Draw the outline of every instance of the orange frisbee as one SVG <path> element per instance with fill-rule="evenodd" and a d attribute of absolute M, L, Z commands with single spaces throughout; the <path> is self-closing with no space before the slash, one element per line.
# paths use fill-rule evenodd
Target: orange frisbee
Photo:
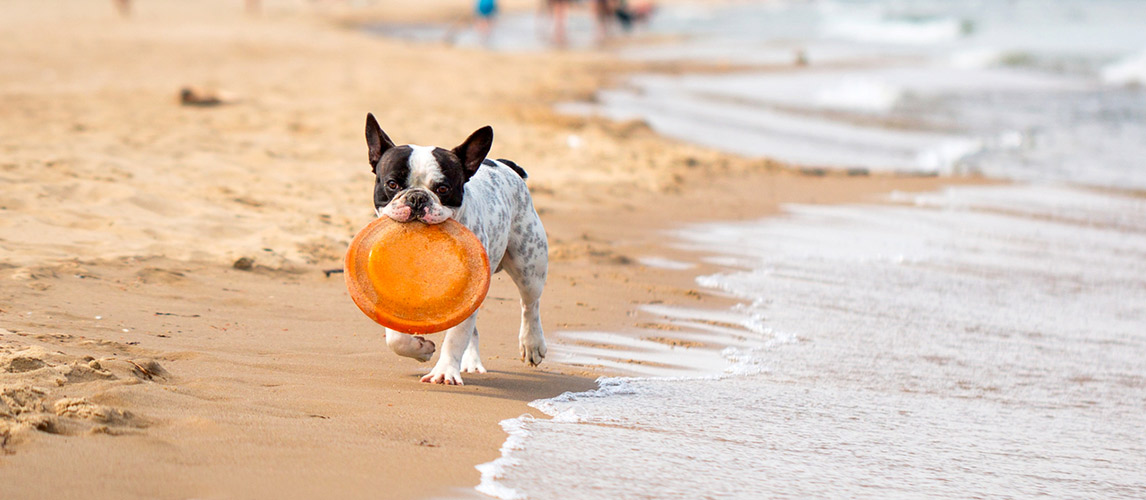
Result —
<path fill-rule="evenodd" d="M 442 331 L 459 324 L 473 313 L 483 301 L 490 285 L 490 273 L 488 257 L 479 239 L 459 222 L 449 219 L 442 223 L 430 225 L 419 222 L 398 223 L 387 217 L 380 217 L 361 229 L 351 243 L 346 256 L 346 283 L 353 301 L 367 316 L 387 328 L 410 334 L 432 333 Z"/>

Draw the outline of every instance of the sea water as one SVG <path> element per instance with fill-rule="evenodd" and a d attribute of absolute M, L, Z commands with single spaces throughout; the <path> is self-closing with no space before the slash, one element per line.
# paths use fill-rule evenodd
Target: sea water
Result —
<path fill-rule="evenodd" d="M 626 57 L 670 59 L 695 58 L 784 67 L 726 75 L 642 76 L 567 110 L 643 119 L 664 134 L 742 154 L 775 157 L 802 165 L 934 173 L 976 172 L 1018 182 L 1002 186 L 952 188 L 933 193 L 895 193 L 880 203 L 840 206 L 787 205 L 784 215 L 759 221 L 694 225 L 671 232 L 675 244 L 725 271 L 697 277 L 698 285 L 741 302 L 726 312 L 647 305 L 639 315 L 670 328 L 631 332 L 558 332 L 550 356 L 557 361 L 604 365 L 638 375 L 599 380 L 600 389 L 532 403 L 552 419 L 522 417 L 501 423 L 510 435 L 498 460 L 481 466 L 480 492 L 500 498 L 1124 498 L 1146 498 L 1146 194 L 1146 28 L 1146 2 L 1126 0 L 777 2 L 665 9 L 650 30 L 692 33 L 684 43 L 631 49 Z M 690 264 L 644 255 L 645 264 L 687 272 Z M 693 342 L 676 346 L 647 340 L 659 334 Z"/>
<path fill-rule="evenodd" d="M 564 111 L 601 114 L 618 119 L 640 119 L 665 135 L 741 154 L 767 157 L 803 166 L 944 174 L 977 173 L 1023 180 L 1054 180 L 1146 189 L 1145 176 L 1127 173 L 1143 169 L 1137 160 L 1146 154 L 1146 33 L 1146 2 L 1139 0 L 1022 0 L 1004 1 L 901 1 L 752 2 L 725 8 L 666 10 L 651 30 L 674 34 L 692 27 L 694 35 L 679 43 L 638 46 L 622 53 L 634 59 L 723 61 L 732 64 L 769 66 L 765 69 L 690 76 L 637 75 L 623 87 L 599 91 L 593 103 L 565 103 Z"/>
<path fill-rule="evenodd" d="M 1146 200 L 1070 187 L 957 188 L 923 195 L 898 194 L 888 206 L 791 206 L 784 217 L 749 223 L 697 225 L 675 233 L 683 245 L 708 255 L 715 247 L 731 250 L 714 257 L 731 270 L 699 278 L 698 282 L 744 300 L 724 321 L 743 324 L 747 341 L 724 348 L 725 368 L 705 375 L 603 379 L 598 390 L 533 403 L 553 419 L 520 418 L 502 423 L 511 436 L 499 460 L 482 466 L 482 492 L 502 498 L 967 498 L 979 497 L 1142 498 L 1146 492 L 1146 292 Z M 660 314 L 666 322 L 689 319 L 689 313 Z"/>

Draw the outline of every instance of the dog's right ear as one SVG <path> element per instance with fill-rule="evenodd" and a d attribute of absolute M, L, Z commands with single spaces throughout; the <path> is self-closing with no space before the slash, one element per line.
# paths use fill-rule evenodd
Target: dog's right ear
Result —
<path fill-rule="evenodd" d="M 369 151 L 369 157 L 370 165 L 372 170 L 376 168 L 377 163 L 385 152 L 387 150 L 396 146 L 380 127 L 372 113 L 368 113 L 366 120 L 365 133 Z"/>

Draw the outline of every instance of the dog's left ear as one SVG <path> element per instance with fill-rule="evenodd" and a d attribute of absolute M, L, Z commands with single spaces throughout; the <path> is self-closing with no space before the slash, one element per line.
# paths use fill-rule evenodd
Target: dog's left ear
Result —
<path fill-rule="evenodd" d="M 476 173 L 481 166 L 492 146 L 493 134 L 493 129 L 489 126 L 484 126 L 473 133 L 462 143 L 451 151 L 461 160 L 467 179 Z"/>

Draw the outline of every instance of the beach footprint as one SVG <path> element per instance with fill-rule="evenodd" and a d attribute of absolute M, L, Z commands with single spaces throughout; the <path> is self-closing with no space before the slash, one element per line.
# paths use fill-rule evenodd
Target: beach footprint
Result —
<path fill-rule="evenodd" d="M 0 454 L 11 454 L 19 444 L 36 438 L 40 433 L 75 436 L 99 434 L 116 435 L 138 432 L 150 425 L 147 419 L 130 411 L 99 403 L 101 396 L 114 387 L 167 380 L 170 374 L 152 359 L 80 356 L 52 350 L 38 345 L 25 345 L 11 339 L 16 335 L 0 329 L 0 391 Z"/>

